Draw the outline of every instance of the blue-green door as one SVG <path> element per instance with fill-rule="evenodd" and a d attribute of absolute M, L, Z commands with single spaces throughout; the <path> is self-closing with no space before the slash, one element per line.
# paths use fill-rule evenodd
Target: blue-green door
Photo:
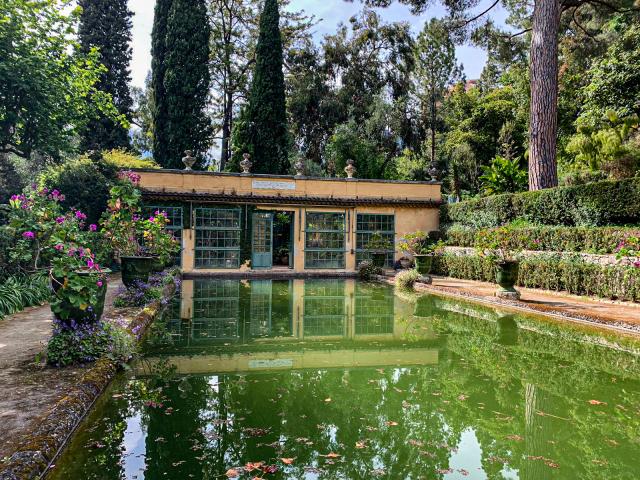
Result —
<path fill-rule="evenodd" d="M 252 267 L 256 269 L 272 268 L 273 250 L 272 244 L 273 232 L 273 213 L 257 212 L 253 214 L 252 251 Z"/>

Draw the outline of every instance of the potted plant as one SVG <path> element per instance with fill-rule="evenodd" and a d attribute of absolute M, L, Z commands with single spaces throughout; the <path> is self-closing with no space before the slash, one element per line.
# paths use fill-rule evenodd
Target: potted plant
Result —
<path fill-rule="evenodd" d="M 140 205 L 141 194 L 137 186 L 140 179 L 139 175 L 131 172 L 121 172 L 119 176 L 120 182 L 111 189 L 107 212 L 103 216 L 102 223 L 105 235 L 111 242 L 120 259 L 123 282 L 128 289 L 138 282 L 147 283 L 150 273 L 156 268 L 163 268 L 179 249 L 179 243 L 170 232 L 165 231 L 168 220 L 165 212 L 157 211 L 148 218 L 142 217 Z"/>
<path fill-rule="evenodd" d="M 96 225 L 86 226 L 86 214 L 73 208 L 64 215 L 60 204 L 65 197 L 56 190 L 49 191 L 34 184 L 25 194 L 12 196 L 10 202 L 10 225 L 20 237 L 14 253 L 30 265 L 34 271 L 40 269 L 42 264 L 50 265 L 49 273 L 53 295 L 50 303 L 51 309 L 56 319 L 63 322 L 88 323 L 98 321 L 104 309 L 108 270 L 101 270 L 90 246 L 99 244 L 99 235 Z"/>
<path fill-rule="evenodd" d="M 510 236 L 508 227 L 499 227 L 478 232 L 476 239 L 476 248 L 480 256 L 490 259 L 494 263 L 496 271 L 496 282 L 501 288 L 495 293 L 498 297 L 514 299 L 519 299 L 520 295 L 518 291 L 514 288 L 518 278 L 519 268 L 519 258 L 520 252 L 511 246 L 509 240 Z"/>
<path fill-rule="evenodd" d="M 281 265 L 285 265 L 288 266 L 289 264 L 289 248 L 287 247 L 281 247 L 278 251 L 279 261 Z"/>
<path fill-rule="evenodd" d="M 422 231 L 416 231 L 416 232 L 405 235 L 399 245 L 400 249 L 408 253 L 414 258 L 416 270 L 422 275 L 430 275 L 434 257 L 442 252 L 444 245 L 441 241 L 434 241 L 433 236 Z"/>
<path fill-rule="evenodd" d="M 374 232 L 371 236 L 365 248 L 371 255 L 372 262 L 375 267 L 381 268 L 385 265 L 388 252 L 393 249 L 393 244 L 379 232 Z"/>

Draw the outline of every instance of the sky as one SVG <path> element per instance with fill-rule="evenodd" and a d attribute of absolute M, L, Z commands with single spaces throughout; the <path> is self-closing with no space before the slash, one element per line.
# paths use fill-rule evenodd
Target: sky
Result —
<path fill-rule="evenodd" d="M 143 87 L 146 76 L 151 64 L 150 51 L 152 26 L 155 0 L 129 0 L 130 9 L 134 12 L 132 36 L 133 57 L 132 62 L 132 81 L 135 86 Z M 357 1 L 350 3 L 343 0 L 292 0 L 288 8 L 295 11 L 304 10 L 307 14 L 315 16 L 319 21 L 313 31 L 314 39 L 319 43 L 326 34 L 334 33 L 338 24 L 345 21 L 362 9 L 362 4 Z M 391 7 L 378 10 L 385 22 L 402 21 L 408 21 L 416 33 L 420 31 L 426 22 L 432 17 L 444 17 L 444 10 L 440 7 L 434 7 L 421 16 L 412 15 L 406 6 L 395 3 Z M 486 53 L 481 49 L 469 46 L 458 46 L 457 51 L 458 60 L 464 67 L 467 79 L 475 79 L 479 77 L 487 58 Z M 499 22 L 504 20 L 505 14 L 501 10 L 491 15 Z M 483 1 L 477 9 L 480 13 L 483 8 Z"/>

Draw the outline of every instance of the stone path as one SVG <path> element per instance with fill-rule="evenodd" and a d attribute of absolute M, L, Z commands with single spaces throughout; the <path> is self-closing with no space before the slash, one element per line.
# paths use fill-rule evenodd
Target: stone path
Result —
<path fill-rule="evenodd" d="M 551 292 L 542 290 L 523 288 L 517 288 L 521 296 L 520 302 L 507 302 L 525 308 L 530 308 L 539 312 L 554 313 L 579 319 L 592 318 L 597 319 L 602 323 L 613 325 L 640 331 L 640 303 L 622 302 L 578 296 L 560 292 Z M 440 277 L 433 277 L 433 285 L 420 288 L 428 291 L 433 290 L 460 295 L 498 304 L 505 304 L 494 296 L 496 285 L 489 283 L 460 279 Z"/>
<path fill-rule="evenodd" d="M 84 371 L 85 367 L 64 368 L 60 369 L 47 367 L 43 362 L 43 353 L 52 328 L 52 316 L 48 304 L 38 307 L 31 307 L 23 311 L 0 320 L 0 426 L 0 460 L 12 453 L 12 448 L 23 431 L 27 430 L 61 398 L 66 390 L 78 380 Z M 119 277 L 114 275 L 110 280 L 105 303 L 107 312 L 121 283 Z"/>

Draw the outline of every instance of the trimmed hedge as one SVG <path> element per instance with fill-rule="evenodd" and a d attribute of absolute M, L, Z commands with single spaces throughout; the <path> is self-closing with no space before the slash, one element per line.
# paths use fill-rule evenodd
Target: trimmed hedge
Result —
<path fill-rule="evenodd" d="M 562 187 L 538 191 L 499 195 L 452 204 L 446 204 L 441 207 L 441 224 L 446 225 L 457 224 L 477 228 L 489 228 L 505 225 L 516 220 L 524 220 L 532 224 L 566 226 L 640 225 L 640 177 L 618 181 L 605 181 L 576 186 Z"/>
<path fill-rule="evenodd" d="M 604 266 L 587 262 L 573 256 L 567 257 L 556 255 L 542 254 L 529 257 L 521 261 L 518 282 L 519 286 L 556 291 L 565 291 L 573 294 L 640 302 L 640 268 L 636 268 L 617 264 Z M 438 275 L 495 283 L 495 266 L 491 260 L 478 256 L 447 255 L 435 258 L 434 273 Z"/>
<path fill-rule="evenodd" d="M 613 253 L 619 242 L 628 236 L 640 237 L 640 227 L 633 228 L 617 227 L 559 227 L 542 226 L 538 227 L 512 228 L 507 232 L 509 247 L 515 250 L 525 249 L 535 251 L 576 252 L 603 254 Z M 447 245 L 465 247 L 477 247 L 477 235 L 481 230 L 468 227 L 450 228 L 446 233 L 445 238 Z"/>

